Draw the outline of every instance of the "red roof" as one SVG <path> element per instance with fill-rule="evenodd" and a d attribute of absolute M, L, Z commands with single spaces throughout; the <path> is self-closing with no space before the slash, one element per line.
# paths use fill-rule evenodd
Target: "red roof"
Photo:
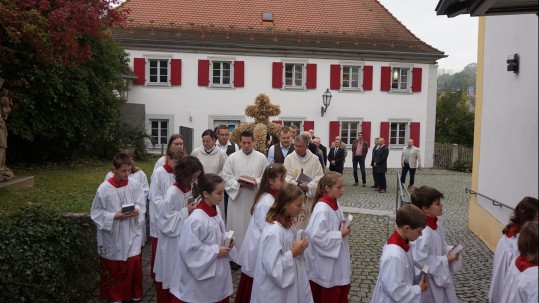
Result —
<path fill-rule="evenodd" d="M 145 31 L 154 35 L 159 32 L 170 32 L 175 31 L 184 33 L 184 38 L 175 35 L 181 40 L 188 36 L 192 40 L 194 36 L 185 33 L 194 32 L 208 42 L 206 33 L 223 36 L 223 40 L 239 35 L 250 36 L 249 43 L 265 42 L 275 44 L 296 44 L 301 47 L 303 42 L 312 40 L 314 46 L 323 47 L 328 45 L 320 44 L 320 41 L 332 40 L 332 48 L 342 48 L 346 45 L 354 45 L 363 49 L 418 53 L 433 55 L 440 58 L 444 57 L 443 53 L 417 38 L 384 7 L 377 0 L 276 0 L 154 0 L 128 0 L 117 9 L 129 9 L 127 29 L 115 30 L 115 35 L 119 40 L 143 37 Z M 262 23 L 263 12 L 271 12 L 274 23 Z M 261 37 L 267 37 L 267 41 L 263 41 Z M 295 42 L 291 43 L 290 35 Z"/>

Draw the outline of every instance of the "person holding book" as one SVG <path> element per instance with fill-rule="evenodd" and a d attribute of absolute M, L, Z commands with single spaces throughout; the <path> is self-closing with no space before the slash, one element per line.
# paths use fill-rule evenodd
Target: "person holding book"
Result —
<path fill-rule="evenodd" d="M 462 260 L 459 253 L 453 254 L 450 250 L 455 246 L 447 244 L 445 230 L 438 217 L 442 215 L 442 205 L 441 201 L 443 194 L 434 188 L 427 186 L 412 189 L 411 198 L 412 204 L 420 208 L 424 213 L 427 223 L 421 237 L 411 243 L 412 252 L 416 266 L 416 272 L 419 272 L 424 265 L 428 265 L 429 271 L 427 276 L 429 284 L 429 289 L 422 293 L 421 302 L 443 303 L 457 303 L 458 301 L 452 279 L 451 274 L 459 271 L 462 265 Z"/>
<path fill-rule="evenodd" d="M 187 156 L 180 160 L 174 169 L 175 182 L 167 191 L 161 206 L 160 206 L 157 225 L 159 232 L 154 268 L 156 284 L 157 303 L 170 303 L 172 296 L 169 291 L 171 278 L 173 274 L 182 274 L 173 272 L 174 266 L 179 256 L 178 253 L 178 241 L 185 221 L 195 208 L 195 203 L 196 189 L 193 194 L 193 187 L 199 176 L 204 173 L 201 162 L 195 157 L 191 156 Z"/>
<path fill-rule="evenodd" d="M 143 292 L 143 281 L 141 251 L 142 227 L 145 223 L 146 204 L 144 200 L 144 194 L 140 183 L 129 177 L 133 162 L 129 155 L 121 152 L 115 155 L 113 162 L 113 176 L 99 186 L 93 201 L 90 214 L 97 228 L 97 243 L 100 262 L 100 299 L 110 301 L 114 303 L 141 299 Z"/>
<path fill-rule="evenodd" d="M 160 207 L 167 191 L 175 181 L 173 171 L 178 162 L 185 156 L 183 149 L 174 146 L 169 148 L 167 152 L 165 164 L 154 171 L 151 177 L 150 190 L 149 196 L 150 200 L 149 205 L 149 218 L 150 236 L 152 243 L 151 266 L 151 273 L 152 278 L 155 278 L 154 271 L 154 264 L 159 232 L 157 225 L 159 210 Z"/>
<path fill-rule="evenodd" d="M 224 192 L 224 181 L 219 175 L 209 173 L 201 176 L 198 181 L 198 190 L 201 194 L 201 200 L 185 222 L 180 235 L 178 249 L 180 254 L 175 264 L 168 264 L 174 267 L 174 273 L 172 277 L 170 291 L 174 296 L 171 302 L 176 303 L 184 302 L 197 303 L 204 303 L 213 302 L 224 303 L 229 302 L 229 297 L 233 291 L 231 272 L 229 266 L 229 259 L 237 257 L 237 251 L 232 240 L 228 247 L 225 239 L 226 231 L 224 222 L 221 216 L 220 209 L 216 206 L 223 200 Z"/>
<path fill-rule="evenodd" d="M 410 247 L 410 242 L 415 240 L 422 235 L 422 231 L 427 224 L 425 216 L 421 210 L 414 205 L 406 204 L 397 210 L 396 215 L 396 228 L 389 238 L 384 246 L 379 265 L 379 275 L 374 288 L 371 298 L 371 303 L 417 303 L 421 302 L 421 294 L 427 290 L 429 286 L 426 276 L 416 279 L 413 256 Z M 418 279 L 418 283 L 414 282 Z"/>
<path fill-rule="evenodd" d="M 520 201 L 513 212 L 508 223 L 502 231 L 502 236 L 498 243 L 494 254 L 493 261 L 492 279 L 489 291 L 489 302 L 494 303 L 502 303 L 501 298 L 505 283 L 507 273 L 512 263 L 519 254 L 517 242 L 522 225 L 529 221 L 538 221 L 539 203 L 538 199 L 527 196 Z"/>
<path fill-rule="evenodd" d="M 229 202 L 227 214 L 227 229 L 234 230 L 235 234 L 235 244 L 238 250 L 242 250 L 241 249 L 251 216 L 250 209 L 255 197 L 257 187 L 260 183 L 262 175 L 268 163 L 264 154 L 254 150 L 254 137 L 251 131 L 245 131 L 240 134 L 240 150 L 230 155 L 224 165 L 221 175 L 225 181 L 225 189 L 229 196 Z"/>
<path fill-rule="evenodd" d="M 308 150 L 309 138 L 302 134 L 301 134 L 294 138 L 294 152 L 285 158 L 284 165 L 287 171 L 286 182 L 288 183 L 297 185 L 304 193 L 306 198 L 304 202 L 304 207 L 301 214 L 299 215 L 297 224 L 298 228 L 305 229 L 309 221 L 310 214 L 312 209 L 313 200 L 312 199 L 320 179 L 324 174 L 322 166 L 317 155 Z M 309 180 L 306 182 L 298 182 L 298 177 L 303 176 L 304 174 L 306 178 L 299 178 L 303 180 Z"/>
<path fill-rule="evenodd" d="M 329 302 L 342 303 L 348 302 L 348 294 L 350 290 L 350 284 L 351 270 L 348 237 L 351 231 L 349 224 L 345 224 L 346 220 L 338 202 L 344 192 L 344 179 L 341 173 L 334 172 L 328 172 L 320 179 L 314 199 L 313 209 L 310 220 L 305 232 L 310 244 L 305 253 L 306 261 L 308 265 L 308 275 L 315 303 Z"/>
<path fill-rule="evenodd" d="M 512 262 L 505 279 L 504 287 L 500 302 L 522 303 L 535 302 L 539 302 L 538 293 L 538 286 L 539 246 L 539 227 L 537 222 L 526 222 L 522 227 L 518 241 L 518 248 L 520 255 Z"/>
<path fill-rule="evenodd" d="M 247 233 L 244 240 L 244 244 L 239 252 L 238 263 L 241 267 L 242 272 L 236 293 L 235 302 L 240 303 L 246 303 L 250 302 L 252 289 L 253 280 L 256 262 L 259 251 L 259 247 L 260 237 L 264 228 L 268 223 L 266 220 L 266 215 L 273 204 L 275 200 L 275 196 L 285 183 L 286 170 L 282 164 L 272 164 L 265 168 L 262 178 L 260 186 L 256 194 L 251 210 L 251 217 Z"/>
<path fill-rule="evenodd" d="M 285 184 L 277 194 L 274 205 L 269 210 L 265 220 L 270 224 L 265 226 L 261 236 L 254 275 L 251 302 L 256 303 L 272 303 L 276 302 L 283 303 L 309 303 L 313 302 L 312 294 L 309 285 L 303 253 L 308 246 L 308 239 L 298 234 L 298 230 L 292 221 L 299 215 L 302 209 L 304 195 L 302 190 L 294 184 Z"/>

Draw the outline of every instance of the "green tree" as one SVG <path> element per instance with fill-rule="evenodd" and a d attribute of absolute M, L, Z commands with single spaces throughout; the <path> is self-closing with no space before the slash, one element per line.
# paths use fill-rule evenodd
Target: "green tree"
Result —
<path fill-rule="evenodd" d="M 474 114 L 467 109 L 466 100 L 461 91 L 453 93 L 441 93 L 438 97 L 436 109 L 436 124 L 435 141 L 441 143 L 446 143 L 457 144 L 470 147 L 473 147 L 474 121 Z"/>
<path fill-rule="evenodd" d="M 437 80 L 438 88 L 438 92 L 454 92 L 458 90 L 466 91 L 469 86 L 476 87 L 476 79 L 477 63 L 469 63 L 463 70 L 458 72 L 454 74 L 443 73 L 438 76 Z"/>

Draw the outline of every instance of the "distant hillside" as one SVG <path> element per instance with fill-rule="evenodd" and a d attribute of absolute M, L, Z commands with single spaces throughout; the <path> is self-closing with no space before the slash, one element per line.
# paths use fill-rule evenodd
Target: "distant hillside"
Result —
<path fill-rule="evenodd" d="M 453 74 L 447 73 L 442 70 L 437 79 L 438 93 L 447 92 L 454 92 L 459 90 L 467 92 L 467 95 L 475 96 L 476 80 L 477 63 L 470 63 L 461 71 Z"/>

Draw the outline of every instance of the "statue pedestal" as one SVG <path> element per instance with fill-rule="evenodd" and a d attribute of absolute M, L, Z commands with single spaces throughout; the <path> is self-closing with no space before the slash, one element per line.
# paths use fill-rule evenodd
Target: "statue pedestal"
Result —
<path fill-rule="evenodd" d="M 28 176 L 24 177 L 16 177 L 8 181 L 2 182 L 0 184 L 0 190 L 9 189 L 18 189 L 32 187 L 34 186 L 34 177 L 32 176 Z"/>

